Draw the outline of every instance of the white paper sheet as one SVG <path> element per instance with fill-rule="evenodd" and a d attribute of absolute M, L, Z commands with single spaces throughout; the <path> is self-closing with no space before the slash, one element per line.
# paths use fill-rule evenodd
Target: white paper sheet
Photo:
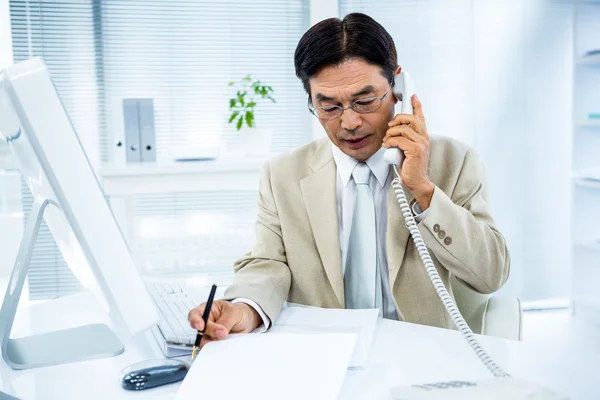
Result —
<path fill-rule="evenodd" d="M 289 303 L 283 310 L 271 329 L 272 332 L 293 333 L 356 333 L 358 337 L 348 368 L 365 368 L 367 364 L 379 313 L 377 309 L 348 310 L 344 309 L 331 309 L 305 306 Z"/>
<path fill-rule="evenodd" d="M 357 336 L 356 334 L 299 334 L 270 332 L 263 334 L 234 335 L 223 341 L 208 343 L 199 353 L 176 395 L 176 400 L 193 399 L 242 399 L 246 400 L 297 399 L 312 399 L 335 400 L 340 390 Z"/>

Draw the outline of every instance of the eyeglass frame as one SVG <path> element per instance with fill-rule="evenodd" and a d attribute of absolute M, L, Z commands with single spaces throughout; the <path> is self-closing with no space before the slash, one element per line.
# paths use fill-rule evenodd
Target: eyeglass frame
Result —
<path fill-rule="evenodd" d="M 309 112 L 317 118 L 324 121 L 330 121 L 335 119 L 341 117 L 346 110 L 351 109 L 356 112 L 360 114 L 367 114 L 372 113 L 378 111 L 386 98 L 389 94 L 391 90 L 393 85 L 393 80 L 383 96 L 374 96 L 366 97 L 359 99 L 355 100 L 347 107 L 342 107 L 338 105 L 332 106 L 327 107 L 335 107 L 341 110 L 341 113 L 337 116 L 327 119 L 320 117 L 315 113 L 317 109 L 325 107 L 326 106 L 322 106 L 316 107 L 312 104 L 312 99 L 309 93 L 307 107 L 308 105 Z M 371 111 L 366 112 L 362 112 L 358 111 L 353 107 L 357 101 L 364 101 L 364 99 L 372 99 L 379 99 L 380 103 L 379 107 Z"/>

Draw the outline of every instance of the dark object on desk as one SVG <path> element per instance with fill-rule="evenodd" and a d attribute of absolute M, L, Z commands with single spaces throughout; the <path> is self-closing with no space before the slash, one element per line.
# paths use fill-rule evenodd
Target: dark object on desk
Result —
<path fill-rule="evenodd" d="M 166 359 L 159 359 L 155 360 L 149 360 L 134 364 L 124 369 L 122 376 L 122 387 L 127 390 L 142 390 L 180 381 L 185 377 L 189 369 L 189 365 L 183 361 Z"/>

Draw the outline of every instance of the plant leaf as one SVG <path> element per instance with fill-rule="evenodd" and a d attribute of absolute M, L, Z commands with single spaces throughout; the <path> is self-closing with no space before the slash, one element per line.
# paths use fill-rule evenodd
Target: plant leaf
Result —
<path fill-rule="evenodd" d="M 252 112 L 248 112 L 246 115 L 246 120 L 247 124 L 251 129 L 253 126 L 253 124 L 254 116 Z"/>
<path fill-rule="evenodd" d="M 229 107 L 230 109 L 235 107 L 236 103 L 236 99 L 230 99 L 229 103 Z"/>
<path fill-rule="evenodd" d="M 273 97 L 269 96 L 266 97 L 269 99 L 274 103 L 276 103 L 275 99 Z"/>
<path fill-rule="evenodd" d="M 247 106 L 249 108 L 255 107 L 257 103 L 254 101 L 252 101 L 248 103 Z"/>
<path fill-rule="evenodd" d="M 235 85 L 235 83 L 236 82 L 232 81 L 231 82 L 230 81 L 228 85 L 231 86 Z"/>
<path fill-rule="evenodd" d="M 240 112 L 239 111 L 235 111 L 231 116 L 228 123 L 232 123 L 234 119 L 238 116 Z"/>
<path fill-rule="evenodd" d="M 238 131 L 241 129 L 243 122 L 243 116 L 242 116 L 238 119 L 236 127 Z"/>

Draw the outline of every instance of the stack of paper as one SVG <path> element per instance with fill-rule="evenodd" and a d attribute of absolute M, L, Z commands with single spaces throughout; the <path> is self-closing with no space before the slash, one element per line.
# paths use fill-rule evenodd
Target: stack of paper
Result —
<path fill-rule="evenodd" d="M 177 393 L 176 399 L 233 399 L 256 400 L 285 399 L 312 399 L 335 400 L 339 393 L 356 339 L 356 334 L 311 334 L 267 333 L 257 334 L 234 335 L 223 341 L 212 342 L 203 347 L 193 364 Z"/>
<path fill-rule="evenodd" d="M 359 336 L 349 364 L 349 368 L 366 368 L 379 313 L 378 309 L 353 310 L 320 308 L 289 304 L 288 307 L 284 307 L 280 315 L 271 329 L 272 332 L 295 333 L 354 333 Z"/>

